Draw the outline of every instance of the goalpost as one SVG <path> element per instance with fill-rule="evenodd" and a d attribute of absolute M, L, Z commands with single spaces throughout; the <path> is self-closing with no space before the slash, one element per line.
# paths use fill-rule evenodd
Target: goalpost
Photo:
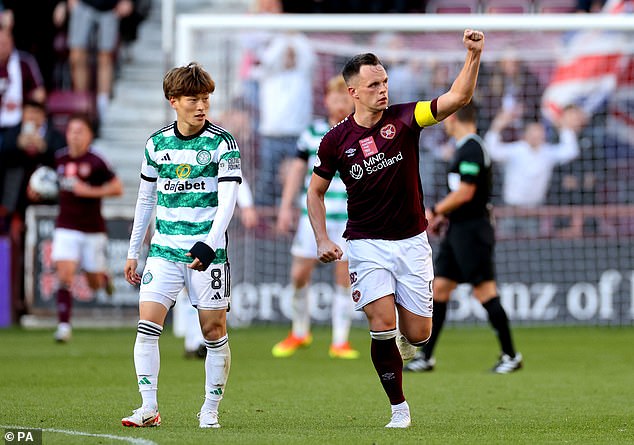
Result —
<path fill-rule="evenodd" d="M 360 52 L 375 52 L 387 66 L 388 75 L 407 73 L 417 82 L 390 85 L 391 101 L 416 93 L 420 99 L 431 99 L 453 79 L 463 62 L 462 31 L 468 27 L 485 31 L 486 41 L 476 98 L 484 118 L 479 130 L 484 133 L 497 111 L 502 89 L 496 74 L 503 60 L 512 59 L 527 71 L 518 81 L 525 103 L 537 104 L 540 119 L 545 119 L 549 139 L 557 141 L 557 132 L 551 121 L 568 102 L 584 108 L 590 119 L 579 136 L 581 154 L 574 160 L 554 168 L 543 204 L 525 209 L 506 205 L 502 196 L 503 165 L 496 165 L 495 212 L 498 224 L 496 258 L 500 296 L 515 324 L 589 324 L 631 325 L 634 318 L 634 277 L 632 242 L 634 235 L 634 119 L 634 14 L 415 15 L 234 15 L 184 14 L 176 16 L 173 59 L 176 66 L 196 60 L 208 69 L 218 85 L 212 99 L 211 116 L 235 136 L 241 148 L 244 173 L 251 185 L 262 166 L 255 165 L 258 147 L 256 83 L 248 75 L 249 67 L 273 33 L 301 32 L 307 36 L 318 59 L 310 88 L 315 115 L 323 115 L 322 95 L 327 78 L 338 73 L 345 59 Z M 280 236 L 274 231 L 276 208 L 260 208 L 260 225 L 246 231 L 235 217 L 230 229 L 230 253 L 233 291 L 230 321 L 233 325 L 286 320 L 290 314 L 289 273 L 291 236 Z M 445 194 L 446 149 L 451 148 L 440 127 L 424 131 L 421 140 L 421 173 L 427 206 Z M 330 320 L 331 268 L 323 265 L 315 273 L 312 288 L 315 322 Z M 455 322 L 485 320 L 485 316 L 465 287 L 459 287 L 450 307 L 449 318 Z M 510 222 L 519 222 L 531 229 L 522 233 L 504 231 Z"/>

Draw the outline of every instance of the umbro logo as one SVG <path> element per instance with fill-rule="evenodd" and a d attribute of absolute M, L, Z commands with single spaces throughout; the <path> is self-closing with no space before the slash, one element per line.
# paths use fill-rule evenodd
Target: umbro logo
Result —
<path fill-rule="evenodd" d="M 159 160 L 164 161 L 171 161 L 171 159 L 169 155 L 169 153 L 167 153 Z"/>
<path fill-rule="evenodd" d="M 356 152 L 356 148 L 354 147 L 348 148 L 350 149 L 345 150 L 345 155 L 346 153 L 347 157 L 351 157 L 354 156 L 355 152 Z"/>
<path fill-rule="evenodd" d="M 222 297 L 219 292 L 215 292 L 215 293 L 212 297 L 211 299 L 214 300 L 221 300 L 222 298 Z"/>

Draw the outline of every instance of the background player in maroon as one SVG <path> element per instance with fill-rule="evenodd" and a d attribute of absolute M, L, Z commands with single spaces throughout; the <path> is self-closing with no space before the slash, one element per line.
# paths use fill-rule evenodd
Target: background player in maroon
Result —
<path fill-rule="evenodd" d="M 69 341 L 71 334 L 70 322 L 72 302 L 71 286 L 75 275 L 79 269 L 84 270 L 89 286 L 94 290 L 108 286 L 105 252 L 107 245 L 106 227 L 101 212 L 101 199 L 105 197 L 118 196 L 123 193 L 122 184 L 105 160 L 91 148 L 94 136 L 91 120 L 84 116 L 76 115 L 69 120 L 66 132 L 67 148 L 58 152 L 56 159 L 56 168 L 60 181 L 59 210 L 53 240 L 53 248 L 52 257 L 55 262 L 59 286 L 57 293 L 57 306 L 59 323 L 55 336 L 56 341 Z M 37 199 L 31 191 L 31 196 Z"/>
<path fill-rule="evenodd" d="M 348 223 L 344 234 L 347 244 L 353 298 L 357 310 L 363 310 L 367 316 L 372 338 L 371 351 L 372 361 L 391 404 L 392 419 L 385 427 L 406 428 L 411 424 L 410 411 L 402 391 L 402 357 L 397 346 L 397 311 L 399 328 L 402 335 L 402 356 L 414 355 L 413 345 L 423 345 L 430 336 L 432 321 L 432 294 L 433 268 L 431 262 L 431 250 L 425 231 L 427 223 L 423 203 L 423 193 L 418 170 L 418 142 L 421 129 L 442 120 L 469 102 L 475 89 L 484 39 L 483 33 L 468 29 L 463 33 L 463 44 L 468 51 L 464 65 L 448 92 L 435 99 L 388 107 L 388 75 L 377 57 L 372 54 L 361 54 L 350 59 L 343 68 L 343 75 L 355 105 L 355 112 L 323 137 L 307 196 L 308 212 L 317 242 L 319 259 L 324 263 L 341 259 L 342 249 L 329 239 L 326 228 L 324 196 L 336 171 L 340 173 L 348 194 Z"/>

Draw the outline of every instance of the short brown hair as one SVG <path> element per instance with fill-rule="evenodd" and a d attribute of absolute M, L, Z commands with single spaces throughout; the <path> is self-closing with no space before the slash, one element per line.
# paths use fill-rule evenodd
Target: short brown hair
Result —
<path fill-rule="evenodd" d="M 71 122 L 76 120 L 82 122 L 91 132 L 94 137 L 96 134 L 96 122 L 94 118 L 90 115 L 86 113 L 79 112 L 75 112 L 70 115 L 68 119 L 67 124 Z"/>
<path fill-rule="evenodd" d="M 186 66 L 172 68 L 165 76 L 163 82 L 163 89 L 166 99 L 182 97 L 183 96 L 195 96 L 206 93 L 210 94 L 214 92 L 215 88 L 215 83 L 207 71 L 199 64 L 195 62 L 191 62 Z"/>

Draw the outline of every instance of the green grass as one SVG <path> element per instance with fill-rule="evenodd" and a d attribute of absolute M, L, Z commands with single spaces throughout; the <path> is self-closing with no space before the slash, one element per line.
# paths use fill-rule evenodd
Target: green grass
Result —
<path fill-rule="evenodd" d="M 272 359 L 269 348 L 286 334 L 287 327 L 257 327 L 231 330 L 232 368 L 220 415 L 221 430 L 199 430 L 195 415 L 203 402 L 203 361 L 183 359 L 182 341 L 167 333 L 161 337 L 161 365 L 159 400 L 164 424 L 157 429 L 123 429 L 119 420 L 140 404 L 132 358 L 134 330 L 75 330 L 72 342 L 63 346 L 53 343 L 51 331 L 0 330 L 0 424 L 74 431 L 148 440 L 158 444 L 421 444 L 593 444 L 634 443 L 634 328 L 520 328 L 513 331 L 518 345 L 525 358 L 525 369 L 512 375 L 493 375 L 487 371 L 496 359 L 497 346 L 491 331 L 485 327 L 446 329 L 439 343 L 436 371 L 425 374 L 404 374 L 404 388 L 412 411 L 413 425 L 409 430 L 388 430 L 382 427 L 389 419 L 389 406 L 369 358 L 369 336 L 365 329 L 353 329 L 352 343 L 363 351 L 360 360 L 336 361 L 327 358 L 329 329 L 316 328 L 314 345 L 288 359 Z M 112 438 L 75 436 L 45 430 L 43 444 L 117 444 L 126 443 Z"/>

